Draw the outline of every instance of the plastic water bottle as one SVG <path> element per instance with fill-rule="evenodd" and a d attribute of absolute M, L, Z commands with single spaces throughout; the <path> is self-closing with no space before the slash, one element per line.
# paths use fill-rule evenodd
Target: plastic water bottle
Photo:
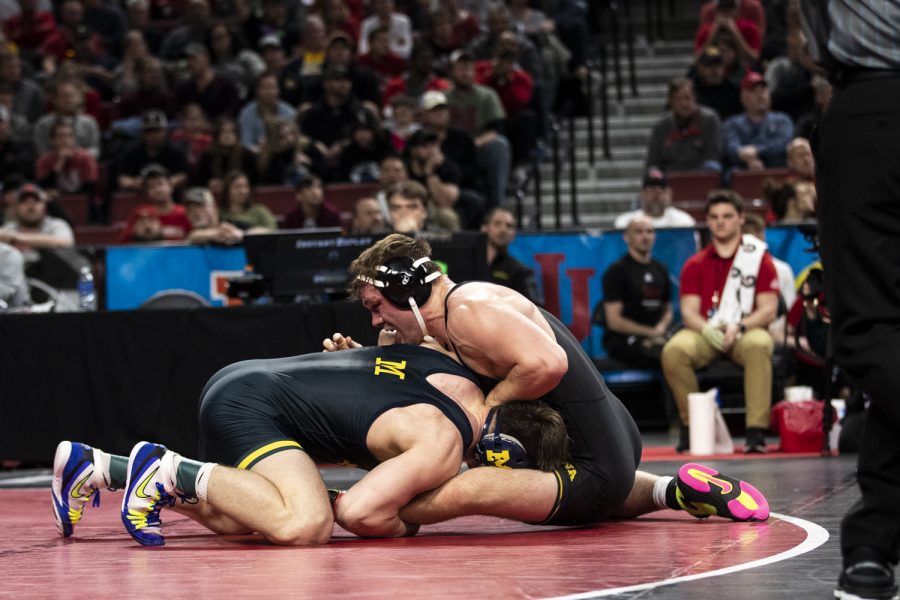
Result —
<path fill-rule="evenodd" d="M 79 278 L 77 286 L 77 290 L 79 299 L 79 310 L 87 312 L 92 311 L 96 311 L 97 307 L 97 303 L 94 279 L 90 267 L 85 266 L 80 269 Z"/>

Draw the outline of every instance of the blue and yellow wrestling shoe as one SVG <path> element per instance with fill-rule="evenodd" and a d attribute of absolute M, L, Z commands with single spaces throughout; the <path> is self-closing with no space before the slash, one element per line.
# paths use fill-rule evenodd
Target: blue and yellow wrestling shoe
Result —
<path fill-rule="evenodd" d="M 174 504 L 176 496 L 166 491 L 163 463 L 167 450 L 165 446 L 141 441 L 133 447 L 128 459 L 128 473 L 121 513 L 121 519 L 128 533 L 139 543 L 146 546 L 162 546 L 165 542 L 161 529 L 160 510 L 165 506 Z"/>
<path fill-rule="evenodd" d="M 769 515 L 768 502 L 762 493 L 749 483 L 724 475 L 709 467 L 694 463 L 687 463 L 680 468 L 676 478 L 675 495 L 678 506 L 695 517 L 702 518 L 718 516 L 737 521 L 765 521 Z"/>
<path fill-rule="evenodd" d="M 94 496 L 94 506 L 99 505 L 99 489 L 93 485 L 94 465 L 93 449 L 89 446 L 78 442 L 62 441 L 57 446 L 54 458 L 54 471 L 51 490 L 53 509 L 58 531 L 64 537 L 71 537 L 75 525 L 81 520 L 87 502 Z"/>

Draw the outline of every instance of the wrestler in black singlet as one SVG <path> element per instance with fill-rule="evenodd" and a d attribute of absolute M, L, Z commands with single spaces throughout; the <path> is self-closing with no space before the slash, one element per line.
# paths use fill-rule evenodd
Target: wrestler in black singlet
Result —
<path fill-rule="evenodd" d="M 565 525 L 592 523 L 611 516 L 622 504 L 632 489 L 636 470 L 640 460 L 642 445 L 638 428 L 623 404 L 611 393 L 591 360 L 569 330 L 556 318 L 545 310 L 540 309 L 553 331 L 557 341 L 567 354 L 569 369 L 555 389 L 540 398 L 559 411 L 563 417 L 571 442 L 571 462 L 555 471 L 560 486 L 556 504 L 548 517 L 542 524 Z M 496 385 L 498 381 L 484 376 L 478 376 L 485 394 Z M 448 315 L 447 298 L 464 284 L 459 284 L 452 288 L 445 299 L 445 327 Z"/>
<path fill-rule="evenodd" d="M 459 376 L 478 383 L 474 376 L 451 358 L 434 350 L 416 346 L 397 345 L 384 347 L 372 347 L 327 353 L 318 353 L 279 359 L 244 361 L 224 368 L 211 378 L 201 395 L 200 420 L 210 460 L 248 470 L 261 459 L 288 448 L 301 448 L 317 461 L 337 463 L 370 469 L 379 463 L 365 445 L 368 430 L 379 415 L 393 408 L 424 403 L 439 408 L 461 433 L 464 452 L 473 440 L 472 425 L 459 405 L 425 380 L 432 373 L 446 373 Z"/>

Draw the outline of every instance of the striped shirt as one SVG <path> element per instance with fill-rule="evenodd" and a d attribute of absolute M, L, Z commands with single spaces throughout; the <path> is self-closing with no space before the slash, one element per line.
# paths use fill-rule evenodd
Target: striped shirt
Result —
<path fill-rule="evenodd" d="M 831 29 L 827 47 L 833 58 L 846 66 L 876 69 L 900 69 L 900 0 L 831 0 L 827 2 Z"/>

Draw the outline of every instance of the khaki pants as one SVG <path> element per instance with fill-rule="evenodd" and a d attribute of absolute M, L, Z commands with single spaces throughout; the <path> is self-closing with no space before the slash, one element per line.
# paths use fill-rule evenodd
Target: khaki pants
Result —
<path fill-rule="evenodd" d="M 744 368 L 744 387 L 746 411 L 746 427 L 769 428 L 771 400 L 773 340 L 768 332 L 760 328 L 749 329 L 726 354 L 714 348 L 698 332 L 684 328 L 674 335 L 663 348 L 661 360 L 665 378 L 674 396 L 682 423 L 689 424 L 687 398 L 689 393 L 700 391 L 694 370 L 705 367 L 718 357 L 726 356 Z"/>

